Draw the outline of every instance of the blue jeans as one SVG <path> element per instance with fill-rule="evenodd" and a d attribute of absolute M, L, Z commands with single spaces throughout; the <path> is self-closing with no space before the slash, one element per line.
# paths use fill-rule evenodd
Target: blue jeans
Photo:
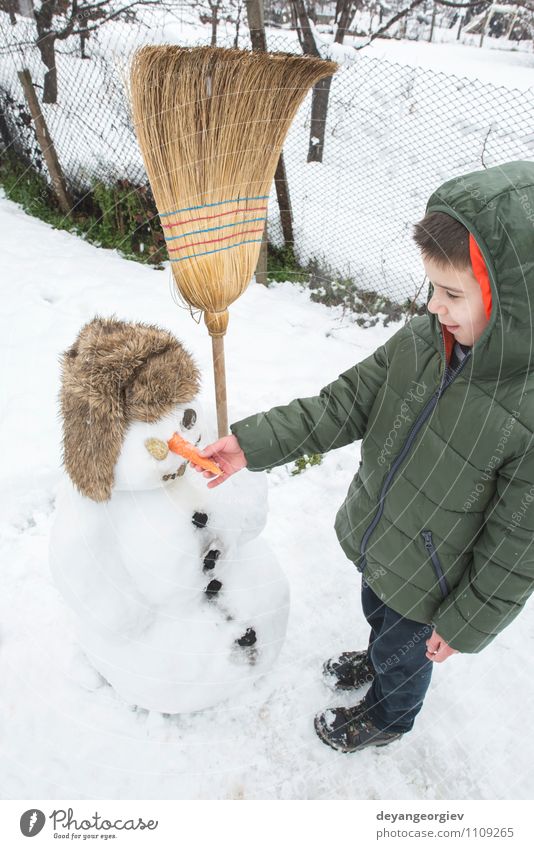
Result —
<path fill-rule="evenodd" d="M 370 717 L 378 729 L 405 733 L 412 729 L 415 718 L 422 706 L 425 695 L 430 683 L 433 663 L 425 657 L 426 643 L 433 631 L 431 626 L 405 618 L 383 603 L 362 578 L 362 605 L 364 614 L 371 627 L 368 655 L 375 672 L 375 678 L 364 700 Z"/>

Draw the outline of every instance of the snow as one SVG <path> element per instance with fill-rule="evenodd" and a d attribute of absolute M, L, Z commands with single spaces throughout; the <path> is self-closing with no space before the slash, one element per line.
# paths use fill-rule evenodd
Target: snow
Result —
<path fill-rule="evenodd" d="M 485 37 L 483 48 L 477 47 L 481 36 L 463 36 L 468 43 L 456 42 L 454 31 L 441 29 L 435 30 L 436 36 L 434 42 L 387 39 L 376 39 L 361 51 L 367 56 L 413 67 L 420 67 L 490 84 L 500 87 L 528 91 L 534 88 L 534 55 L 531 42 L 510 43 L 513 49 L 503 49 L 503 40 Z"/>
<path fill-rule="evenodd" d="M 321 681 L 322 661 L 341 650 L 366 647 L 368 631 L 359 603 L 359 576 L 338 547 L 332 525 L 358 463 L 358 443 L 327 454 L 321 464 L 293 477 L 285 466 L 268 474 L 270 510 L 263 535 L 290 580 L 292 602 L 286 640 L 275 668 L 236 699 L 196 714 L 172 716 L 130 708 L 84 664 L 77 647 L 68 608 L 53 583 L 48 565 L 48 544 L 61 482 L 58 355 L 73 341 L 81 325 L 96 314 L 157 323 L 175 333 L 198 361 L 204 377 L 200 400 L 208 420 L 215 421 L 210 342 L 206 329 L 172 301 L 169 270 L 158 271 L 127 261 L 29 217 L 11 202 L 0 199 L 0 271 L 5 291 L 0 315 L 3 469 L 1 489 L 0 678 L 2 683 L 0 784 L 5 798 L 196 799 L 531 799 L 534 740 L 525 730 L 525 707 L 534 699 L 534 680 L 531 674 L 532 604 L 485 651 L 477 655 L 457 655 L 435 668 L 432 686 L 412 733 L 389 748 L 365 751 L 353 756 L 338 755 L 315 738 L 313 714 L 328 707 L 354 703 L 354 695 L 334 696 Z M 232 308 L 226 348 L 230 421 L 303 395 L 311 395 L 390 336 L 400 325 L 363 330 L 348 316 L 310 301 L 308 293 L 288 282 L 266 288 L 254 283 Z"/>

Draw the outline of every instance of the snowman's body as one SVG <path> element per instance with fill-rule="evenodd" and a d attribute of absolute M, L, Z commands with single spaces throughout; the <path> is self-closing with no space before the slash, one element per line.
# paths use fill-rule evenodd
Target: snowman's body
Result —
<path fill-rule="evenodd" d="M 257 538 L 265 525 L 267 510 L 267 485 L 264 475 L 243 471 L 210 490 L 205 479 L 174 453 L 159 461 L 148 453 L 144 440 L 153 437 L 165 442 L 176 429 L 192 442 L 210 441 L 200 430 L 197 404 L 177 405 L 172 413 L 154 423 L 131 423 L 115 471 L 115 484 L 110 500 L 100 504 L 80 494 L 67 477 L 61 486 L 50 547 L 50 562 L 54 580 L 74 614 L 82 647 L 95 667 L 127 702 L 169 714 L 199 710 L 235 695 L 272 665 L 281 647 L 286 631 L 289 597 L 287 581 L 267 543 Z"/>

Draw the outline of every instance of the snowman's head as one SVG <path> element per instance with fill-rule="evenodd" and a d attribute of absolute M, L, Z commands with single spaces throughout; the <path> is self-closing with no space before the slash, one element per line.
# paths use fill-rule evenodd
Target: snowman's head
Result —
<path fill-rule="evenodd" d="M 61 410 L 63 421 L 63 459 L 66 470 L 80 492 L 95 501 L 107 501 L 116 489 L 136 490 L 161 486 L 166 476 L 177 474 L 183 464 L 178 455 L 164 452 L 166 444 L 175 431 L 194 444 L 200 439 L 200 416 L 196 401 L 200 384 L 200 373 L 192 357 L 170 332 L 153 325 L 120 321 L 114 317 L 102 318 L 97 316 L 82 328 L 75 342 L 62 356 Z M 147 450 L 146 440 L 158 440 L 160 444 L 157 452 Z"/>
<path fill-rule="evenodd" d="M 186 460 L 168 449 L 167 442 L 175 432 L 197 447 L 201 447 L 203 412 L 197 400 L 190 403 L 177 404 L 170 413 L 163 416 L 155 422 L 134 421 L 130 423 L 124 439 L 121 452 L 115 467 L 114 482 L 114 490 L 119 491 L 154 489 L 171 484 L 182 476 L 187 466 Z"/>

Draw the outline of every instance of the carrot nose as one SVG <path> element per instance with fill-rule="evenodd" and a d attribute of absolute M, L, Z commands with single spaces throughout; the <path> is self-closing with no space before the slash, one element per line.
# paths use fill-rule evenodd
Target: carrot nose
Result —
<path fill-rule="evenodd" d="M 156 438 L 149 438 L 145 440 L 145 446 L 150 454 L 157 460 L 164 460 L 168 456 L 169 448 L 165 442 Z"/>

